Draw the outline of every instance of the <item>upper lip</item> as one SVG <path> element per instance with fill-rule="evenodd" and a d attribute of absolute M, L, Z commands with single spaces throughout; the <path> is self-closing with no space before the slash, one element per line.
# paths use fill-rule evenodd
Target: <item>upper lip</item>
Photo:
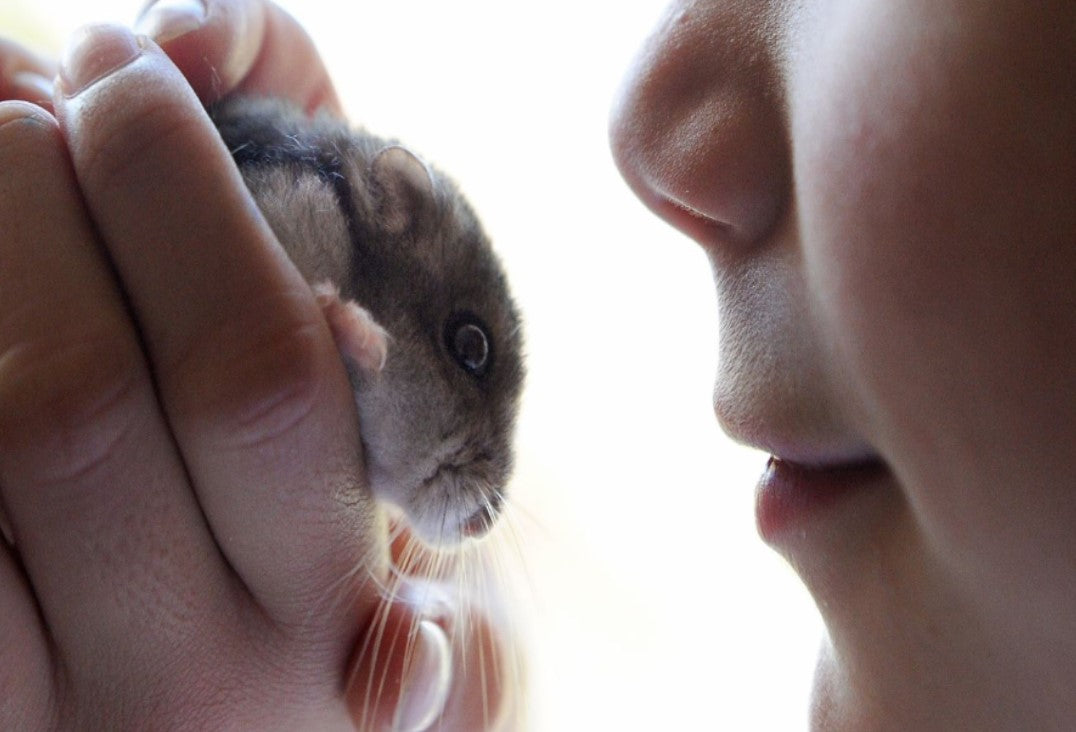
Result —
<path fill-rule="evenodd" d="M 851 435 L 822 429 L 813 432 L 806 428 L 795 430 L 795 435 L 769 428 L 765 425 L 747 426 L 741 423 L 730 424 L 719 414 L 718 419 L 726 433 L 736 441 L 769 454 L 775 459 L 807 469 L 824 470 L 881 462 L 880 456 L 869 444 Z"/>
<path fill-rule="evenodd" d="M 764 448 L 776 459 L 809 469 L 829 469 L 879 461 L 878 455 L 866 445 L 852 444 L 817 446 L 802 446 L 794 444 L 773 444 Z"/>

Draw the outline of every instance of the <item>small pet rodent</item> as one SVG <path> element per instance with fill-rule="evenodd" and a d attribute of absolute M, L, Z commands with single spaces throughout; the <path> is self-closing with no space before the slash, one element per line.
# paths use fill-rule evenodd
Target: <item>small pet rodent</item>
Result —
<path fill-rule="evenodd" d="M 285 250 L 315 291 L 346 361 L 354 390 L 369 481 L 374 495 L 402 508 L 415 534 L 433 545 L 452 545 L 466 536 L 484 534 L 499 513 L 512 464 L 512 438 L 523 378 L 521 322 L 502 268 L 473 211 L 450 180 L 399 145 L 323 115 L 311 117 L 279 99 L 229 98 L 210 112 L 253 197 Z"/>

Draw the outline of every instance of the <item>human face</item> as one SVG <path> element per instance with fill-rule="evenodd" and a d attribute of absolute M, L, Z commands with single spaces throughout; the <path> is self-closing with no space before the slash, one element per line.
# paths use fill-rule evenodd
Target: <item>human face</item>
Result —
<path fill-rule="evenodd" d="M 763 537 L 790 560 L 816 599 L 829 631 L 816 679 L 815 724 L 827 728 L 1047 727 L 1076 717 L 1076 417 L 1076 6 L 1068 2 L 885 0 L 674 1 L 636 61 L 614 111 L 611 143 L 623 175 L 646 205 L 703 245 L 712 263 L 721 311 L 721 354 L 714 399 L 718 421 L 732 437 L 775 455 L 759 490 L 759 524 Z"/>

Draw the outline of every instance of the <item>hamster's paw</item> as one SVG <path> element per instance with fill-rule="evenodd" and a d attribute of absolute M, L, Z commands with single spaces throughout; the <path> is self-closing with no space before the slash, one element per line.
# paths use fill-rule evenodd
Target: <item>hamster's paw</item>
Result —
<path fill-rule="evenodd" d="M 351 360 L 364 370 L 372 372 L 380 372 L 386 363 L 389 337 L 387 332 L 378 324 L 370 313 L 353 301 L 346 301 L 341 298 L 338 288 L 330 282 L 322 282 L 313 286 L 313 291 L 332 332 L 336 344 L 342 355 Z"/>

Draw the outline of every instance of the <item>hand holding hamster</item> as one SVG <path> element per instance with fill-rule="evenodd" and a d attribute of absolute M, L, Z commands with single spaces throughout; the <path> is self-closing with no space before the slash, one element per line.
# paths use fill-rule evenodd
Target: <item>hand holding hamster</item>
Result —
<path fill-rule="evenodd" d="M 483 729 L 490 721 L 468 701 L 478 694 L 495 710 L 512 695 L 487 664 L 487 679 L 475 676 L 481 654 L 505 645 L 504 635 L 473 605 L 448 620 L 426 608 L 379 596 L 373 584 L 346 579 L 357 561 L 372 561 L 371 572 L 387 572 L 387 540 L 366 493 L 352 390 L 332 336 L 309 286 L 281 253 L 188 82 L 203 101 L 232 90 L 285 96 L 305 107 L 335 103 L 325 72 L 302 31 L 273 5 L 259 1 L 209 0 L 207 14 L 179 35 L 157 22 L 178 69 L 155 46 L 114 27 L 85 31 L 64 57 L 54 116 L 40 107 L 0 100 L 0 516 L 7 542 L 0 544 L 0 695 L 0 729 L 201 727 L 352 729 L 360 717 L 380 726 L 437 716 L 442 729 Z M 0 44 L 0 77 L 14 69 L 20 79 L 0 78 L 0 99 L 39 99 L 28 73 L 48 80 L 56 69 L 9 42 Z M 351 673 L 364 639 L 395 628 L 422 628 L 414 646 L 388 644 L 363 662 L 376 668 L 374 677 Z M 445 653 L 438 627 L 459 638 L 448 651 L 450 676 L 401 666 L 411 654 Z M 402 684 L 438 692 L 430 708 L 399 711 Z M 387 610 L 387 626 L 370 625 L 379 608 Z M 370 677 L 384 681 L 371 696 L 363 686 Z"/>
<path fill-rule="evenodd" d="M 350 367 L 370 484 L 375 496 L 401 506 L 416 533 L 432 545 L 453 544 L 464 536 L 484 534 L 499 513 L 511 464 L 511 439 L 523 376 L 520 321 L 503 272 L 472 210 L 452 181 L 404 148 L 323 115 L 312 118 L 282 100 L 239 97 L 214 108 L 213 116 L 255 199 L 286 252 L 314 288 L 337 342 Z"/>

